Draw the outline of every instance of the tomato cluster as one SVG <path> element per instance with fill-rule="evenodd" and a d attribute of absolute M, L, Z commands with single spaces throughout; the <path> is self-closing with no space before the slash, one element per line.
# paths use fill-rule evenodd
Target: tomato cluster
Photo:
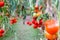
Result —
<path fill-rule="evenodd" d="M 33 23 L 33 28 L 35 29 L 41 27 L 43 22 L 43 19 L 40 19 L 38 22 L 37 19 L 42 13 L 42 9 L 41 11 L 42 7 L 43 6 L 38 7 L 37 5 L 34 10 L 33 17 L 32 21 L 31 22 L 27 22 L 27 24 L 31 26 Z M 40 9 L 39 10 L 39 8 L 40 8 Z"/>
<path fill-rule="evenodd" d="M 41 26 L 43 22 L 42 18 L 41 20 L 40 18 L 39 23 L 36 19 L 35 17 L 35 19 L 33 18 L 32 22 L 27 22 L 27 24 L 31 26 L 33 23 L 33 28 L 35 29 L 41 27 Z"/>

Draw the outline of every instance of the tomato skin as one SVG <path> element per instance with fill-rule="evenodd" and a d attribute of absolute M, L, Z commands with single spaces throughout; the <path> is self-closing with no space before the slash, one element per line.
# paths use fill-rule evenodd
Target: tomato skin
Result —
<path fill-rule="evenodd" d="M 13 24 L 17 22 L 17 20 L 18 19 L 14 18 L 10 20 L 10 24 Z"/>
<path fill-rule="evenodd" d="M 50 40 L 55 39 L 58 37 L 57 34 L 54 34 L 52 35 L 47 32 L 46 31 L 45 36 L 46 38 Z"/>
<path fill-rule="evenodd" d="M 35 21 L 33 18 L 32 23 L 35 24 L 36 19 Z"/>
<path fill-rule="evenodd" d="M 4 30 L 2 29 L 0 29 L 0 33 L 4 33 Z"/>
<path fill-rule="evenodd" d="M 45 23 L 45 29 L 48 33 L 53 35 L 53 34 L 57 33 L 59 29 L 59 25 L 56 25 L 56 20 L 47 20 Z"/>
<path fill-rule="evenodd" d="M 2 29 L 0 29 L 0 37 L 3 37 L 3 35 L 5 31 Z"/>
<path fill-rule="evenodd" d="M 48 39 L 52 40 L 53 38 L 53 36 L 51 34 L 47 33 L 45 33 L 45 37 Z"/>
<path fill-rule="evenodd" d="M 30 21 L 29 23 L 30 27 L 32 24 Z"/>
<path fill-rule="evenodd" d="M 33 28 L 36 29 L 38 28 L 37 25 L 34 25 Z"/>
<path fill-rule="evenodd" d="M 51 28 L 46 27 L 46 31 L 51 34 L 56 34 L 54 33 L 58 32 L 58 28 L 57 27 Z"/>
<path fill-rule="evenodd" d="M 43 19 L 40 19 L 39 22 L 40 25 L 42 25 L 43 21 Z"/>
<path fill-rule="evenodd" d="M 14 23 L 11 19 L 10 22 L 11 25 L 14 24 Z"/>
<path fill-rule="evenodd" d="M 29 22 L 26 23 L 29 24 Z"/>
<path fill-rule="evenodd" d="M 0 7 L 3 7 L 4 6 L 4 2 L 2 2 L 4 1 L 0 2 Z"/>
<path fill-rule="evenodd" d="M 13 22 L 16 23 L 17 21 L 16 17 L 15 19 L 14 17 Z"/>
<path fill-rule="evenodd" d="M 0 37 L 3 37 L 3 35 L 4 34 L 0 33 Z"/>
<path fill-rule="evenodd" d="M 34 24 L 37 25 L 38 25 L 38 22 L 36 20 Z"/>
<path fill-rule="evenodd" d="M 27 24 L 31 26 L 33 24 L 31 22 L 27 22 Z"/>

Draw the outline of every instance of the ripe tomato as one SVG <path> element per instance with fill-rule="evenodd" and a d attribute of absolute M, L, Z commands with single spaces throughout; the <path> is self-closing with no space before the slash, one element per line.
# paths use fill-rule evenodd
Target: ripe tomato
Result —
<path fill-rule="evenodd" d="M 16 17 L 15 19 L 14 17 L 13 22 L 16 23 L 17 21 Z"/>
<path fill-rule="evenodd" d="M 32 22 L 29 22 L 30 27 L 32 24 Z"/>
<path fill-rule="evenodd" d="M 32 22 L 34 25 L 36 20 L 34 19 L 33 19 Z"/>
<path fill-rule="evenodd" d="M 31 26 L 33 24 L 31 22 L 27 22 L 27 24 Z"/>
<path fill-rule="evenodd" d="M 34 24 L 38 26 L 39 25 L 37 21 L 36 20 Z"/>
<path fill-rule="evenodd" d="M 4 2 L 2 2 L 4 1 L 0 2 L 0 7 L 3 7 L 4 6 Z"/>
<path fill-rule="evenodd" d="M 57 33 L 59 29 L 59 26 L 57 22 L 55 21 L 57 20 L 47 20 L 45 23 L 45 29 L 48 33 L 53 34 Z"/>
<path fill-rule="evenodd" d="M 52 35 L 46 32 L 45 35 L 46 38 L 52 40 L 52 39 L 56 39 L 58 37 L 57 34 L 54 34 Z"/>
<path fill-rule="evenodd" d="M 42 26 L 38 24 L 38 28 L 40 28 Z"/>
<path fill-rule="evenodd" d="M 11 19 L 10 22 L 11 25 L 14 24 L 14 23 Z"/>
<path fill-rule="evenodd" d="M 39 27 L 36 25 L 34 25 L 33 28 L 36 29 Z"/>
<path fill-rule="evenodd" d="M 0 33 L 4 33 L 4 30 L 2 29 L 0 29 Z"/>
<path fill-rule="evenodd" d="M 52 40 L 53 38 L 54 37 L 50 34 L 46 32 L 45 35 L 46 38 Z"/>
<path fill-rule="evenodd" d="M 29 24 L 29 22 L 26 23 Z"/>
<path fill-rule="evenodd" d="M 42 25 L 43 21 L 43 19 L 40 19 L 39 22 L 40 25 Z"/>
<path fill-rule="evenodd" d="M 13 24 L 17 22 L 17 20 L 18 19 L 14 18 L 10 20 L 10 24 Z"/>
<path fill-rule="evenodd" d="M 3 35 L 4 34 L 0 33 L 0 37 L 3 37 Z"/>
<path fill-rule="evenodd" d="M 53 39 L 55 39 L 59 36 L 56 34 L 55 34 L 53 35 Z"/>

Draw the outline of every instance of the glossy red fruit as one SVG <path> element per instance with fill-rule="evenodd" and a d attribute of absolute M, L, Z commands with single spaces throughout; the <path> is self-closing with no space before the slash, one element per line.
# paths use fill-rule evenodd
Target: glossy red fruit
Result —
<path fill-rule="evenodd" d="M 60 23 L 53 19 L 49 19 L 51 20 L 47 20 L 44 24 L 45 24 L 45 29 L 48 33 L 52 34 L 52 35 L 57 33 L 59 30 L 59 26 L 60 28 L 59 24 Z"/>
<path fill-rule="evenodd" d="M 31 22 L 27 22 L 27 24 L 31 26 L 33 24 Z"/>
<path fill-rule="evenodd" d="M 33 18 L 32 23 L 35 24 L 36 19 L 35 21 Z"/>
<path fill-rule="evenodd" d="M 12 20 L 10 20 L 10 24 L 14 24 Z"/>
<path fill-rule="evenodd" d="M 17 20 L 18 19 L 14 18 L 10 20 L 10 24 L 13 24 L 17 22 Z"/>
<path fill-rule="evenodd" d="M 37 21 L 36 20 L 34 24 L 38 26 L 39 25 Z"/>
<path fill-rule="evenodd" d="M 38 24 L 39 29 L 40 27 L 42 26 Z"/>
<path fill-rule="evenodd" d="M 14 17 L 13 22 L 16 23 L 17 21 L 16 17 L 15 19 Z"/>
<path fill-rule="evenodd" d="M 29 22 L 26 23 L 29 24 Z"/>
<path fill-rule="evenodd" d="M 42 25 L 43 21 L 43 19 L 40 19 L 39 22 L 40 25 Z"/>
<path fill-rule="evenodd" d="M 36 29 L 39 27 L 36 25 L 34 25 L 33 28 Z"/>
<path fill-rule="evenodd" d="M 0 29 L 0 33 L 4 33 L 4 30 L 2 29 Z"/>
<path fill-rule="evenodd" d="M 0 33 L 0 37 L 3 37 L 3 35 L 4 34 Z"/>
<path fill-rule="evenodd" d="M 4 1 L 0 2 L 0 7 L 3 7 L 4 6 L 4 2 L 2 2 Z"/>
<path fill-rule="evenodd" d="M 30 27 L 32 24 L 30 21 L 29 23 Z"/>

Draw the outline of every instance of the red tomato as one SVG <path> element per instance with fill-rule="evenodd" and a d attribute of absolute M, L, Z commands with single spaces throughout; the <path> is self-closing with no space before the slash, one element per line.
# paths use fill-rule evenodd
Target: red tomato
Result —
<path fill-rule="evenodd" d="M 14 18 L 10 20 L 10 24 L 13 24 L 17 22 L 17 20 L 18 19 Z"/>
<path fill-rule="evenodd" d="M 0 37 L 3 37 L 3 35 L 4 34 L 0 33 Z"/>
<path fill-rule="evenodd" d="M 39 29 L 40 27 L 42 26 L 38 24 Z"/>
<path fill-rule="evenodd" d="M 30 27 L 32 24 L 30 21 L 29 23 Z"/>
<path fill-rule="evenodd" d="M 40 26 L 41 24 L 42 26 L 43 21 L 41 18 L 39 21 Z"/>
<path fill-rule="evenodd" d="M 35 24 L 36 19 L 35 21 L 33 18 L 32 23 Z"/>
<path fill-rule="evenodd" d="M 33 24 L 31 22 L 27 22 L 27 24 L 31 26 Z"/>
<path fill-rule="evenodd" d="M 37 21 L 36 20 L 34 24 L 38 26 L 39 25 Z"/>
<path fill-rule="evenodd" d="M 4 2 L 2 2 L 4 1 L 0 2 L 0 7 L 3 7 L 4 6 Z"/>
<path fill-rule="evenodd" d="M 16 17 L 15 19 L 14 17 L 13 22 L 16 23 L 17 21 Z"/>
<path fill-rule="evenodd" d="M 38 28 L 37 25 L 34 25 L 33 27 L 34 29 Z"/>
<path fill-rule="evenodd" d="M 2 29 L 0 29 L 0 33 L 4 33 L 4 30 Z"/>
<path fill-rule="evenodd" d="M 14 24 L 15 23 L 11 20 L 10 19 L 10 24 Z"/>
<path fill-rule="evenodd" d="M 26 23 L 29 24 L 29 22 Z"/>
<path fill-rule="evenodd" d="M 47 20 L 45 23 L 45 29 L 48 33 L 53 34 L 57 33 L 59 29 L 59 26 L 57 22 L 56 24 L 56 20 Z"/>

